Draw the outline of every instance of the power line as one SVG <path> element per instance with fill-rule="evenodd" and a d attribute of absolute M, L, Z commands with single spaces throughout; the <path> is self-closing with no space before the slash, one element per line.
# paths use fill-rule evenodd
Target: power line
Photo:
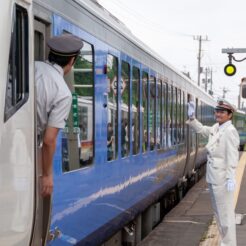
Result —
<path fill-rule="evenodd" d="M 148 16 L 143 14 L 139 12 L 134 9 L 130 8 L 126 5 L 124 4 L 120 1 L 111 0 L 111 4 L 112 2 L 122 13 L 122 9 L 128 14 L 127 19 L 129 16 L 134 18 L 136 20 L 141 24 L 145 23 L 146 24 L 151 28 L 148 29 L 154 30 L 159 33 L 161 32 L 167 35 L 167 33 L 178 36 L 184 36 L 189 37 L 193 35 L 177 31 L 169 30 L 163 25 L 148 18 Z M 164 33 L 163 29 L 166 30 Z"/>

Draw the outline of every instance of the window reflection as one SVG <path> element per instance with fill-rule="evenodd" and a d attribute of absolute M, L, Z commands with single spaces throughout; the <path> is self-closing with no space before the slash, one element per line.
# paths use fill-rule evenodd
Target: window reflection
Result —
<path fill-rule="evenodd" d="M 91 45 L 83 40 L 84 45 L 81 51 L 81 55 L 77 58 L 73 68 L 74 76 L 74 84 L 75 92 L 78 97 L 78 124 L 80 131 L 79 136 L 79 140 L 81 144 L 80 153 L 80 163 L 83 167 L 83 165 L 91 164 L 93 161 L 93 151 L 94 147 L 93 138 L 93 124 L 94 126 L 93 117 L 93 105 L 94 85 L 93 62 L 93 49 Z"/>
<path fill-rule="evenodd" d="M 172 116 L 172 106 L 173 108 L 172 101 L 172 86 L 168 85 L 168 103 L 167 107 L 168 105 L 167 116 L 167 135 L 168 133 L 167 139 L 167 143 L 168 147 L 171 147 L 172 139 L 172 123 L 173 125 L 172 121 L 173 117 Z"/>
<path fill-rule="evenodd" d="M 93 120 L 94 110 L 93 104 L 94 100 L 94 77 L 93 70 L 94 66 L 93 53 L 93 46 L 83 40 L 84 45 L 80 53 L 81 54 L 76 60 L 72 70 L 74 91 L 73 96 L 72 109 L 66 126 L 63 132 L 62 145 L 62 153 L 63 171 L 71 171 L 93 163 L 94 151 L 94 141 L 93 137 L 94 133 L 94 124 Z"/>
<path fill-rule="evenodd" d="M 166 83 L 162 83 L 162 98 L 163 102 L 162 109 L 162 147 L 165 148 L 167 144 L 167 129 L 166 125 L 167 121 L 167 108 L 166 108 L 167 106 L 167 102 L 166 87 L 167 86 Z"/>
<path fill-rule="evenodd" d="M 150 117 L 149 121 L 150 137 L 150 150 L 154 150 L 156 142 L 156 133 L 155 128 L 156 120 L 155 116 L 156 118 L 156 78 L 152 76 L 150 78 L 150 110 L 149 117 Z"/>
<path fill-rule="evenodd" d="M 172 134 L 172 145 L 175 145 L 177 142 L 177 88 L 174 87 L 173 90 L 173 97 L 172 106 L 173 104 L 172 108 L 173 112 L 172 117 L 173 115 L 172 125 L 171 132 L 172 130 L 171 136 Z"/>
<path fill-rule="evenodd" d="M 142 151 L 143 153 L 147 151 L 148 143 L 148 74 L 145 72 L 143 72 L 142 77 L 142 105 L 141 110 L 143 126 L 142 129 L 143 130 L 142 135 Z"/>
<path fill-rule="evenodd" d="M 139 111 L 139 106 L 140 108 L 139 101 L 139 96 L 140 76 L 140 72 L 138 68 L 134 67 L 133 67 L 132 86 L 132 113 L 132 138 L 133 150 L 133 154 L 135 155 L 139 153 L 140 140 L 140 136 L 139 132 L 140 128 Z"/>
<path fill-rule="evenodd" d="M 157 116 L 156 133 L 156 139 L 157 149 L 160 149 L 161 147 L 162 136 L 161 132 L 162 118 L 162 99 L 161 82 L 162 84 L 161 80 L 158 80 L 157 85 Z"/>
<path fill-rule="evenodd" d="M 121 71 L 121 156 L 124 157 L 129 156 L 130 146 L 129 142 L 130 138 L 130 132 L 128 129 L 130 116 L 130 112 L 129 108 L 130 104 L 129 102 L 130 96 L 129 90 L 130 88 L 129 84 L 130 80 L 130 68 L 129 64 L 123 61 L 122 60 Z"/>
<path fill-rule="evenodd" d="M 118 112 L 118 59 L 112 55 L 108 55 L 107 58 L 107 66 L 108 88 L 108 103 L 107 134 L 107 160 L 110 161 L 116 159 L 118 154 L 118 145 L 117 147 L 118 141 L 118 135 L 117 128 L 118 116 L 117 118 Z"/>

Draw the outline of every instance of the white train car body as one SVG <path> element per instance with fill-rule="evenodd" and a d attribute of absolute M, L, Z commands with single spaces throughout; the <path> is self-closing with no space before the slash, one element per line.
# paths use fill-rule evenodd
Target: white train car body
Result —
<path fill-rule="evenodd" d="M 35 132 L 34 127 L 35 123 L 34 104 L 33 62 L 33 54 L 32 25 L 33 21 L 32 10 L 32 1 L 28 0 L 20 1 L 0 1 L 0 31 L 1 35 L 0 44 L 1 48 L 0 85 L 0 245 L 13 245 L 24 246 L 29 245 L 33 229 L 34 218 L 35 184 L 35 153 L 34 148 L 35 144 Z"/>

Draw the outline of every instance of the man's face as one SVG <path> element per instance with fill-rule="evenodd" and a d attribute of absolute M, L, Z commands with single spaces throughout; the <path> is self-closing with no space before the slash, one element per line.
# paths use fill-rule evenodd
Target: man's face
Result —
<path fill-rule="evenodd" d="M 226 122 L 231 119 L 232 114 L 225 110 L 215 110 L 215 117 L 216 121 L 220 124 L 222 124 Z"/>
<path fill-rule="evenodd" d="M 75 62 L 75 57 L 72 57 L 67 65 L 63 68 L 64 72 L 64 75 L 68 74 L 72 69 L 73 66 Z"/>

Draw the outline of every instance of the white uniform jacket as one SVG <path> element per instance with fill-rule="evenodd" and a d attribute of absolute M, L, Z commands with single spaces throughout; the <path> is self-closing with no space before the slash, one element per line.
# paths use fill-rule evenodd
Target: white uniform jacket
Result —
<path fill-rule="evenodd" d="M 235 170 L 239 160 L 239 153 L 238 149 L 239 145 L 239 136 L 237 131 L 230 121 L 228 121 L 221 125 L 217 123 L 212 126 L 203 126 L 198 120 L 194 119 L 195 120 L 188 120 L 186 123 L 194 129 L 196 133 L 199 133 L 209 138 L 206 146 L 207 152 L 207 164 L 206 181 L 211 184 L 221 185 L 225 184 L 226 180 L 230 178 L 233 179 L 235 174 Z"/>
<path fill-rule="evenodd" d="M 48 127 L 53 127 L 61 129 L 65 127 L 66 121 L 71 108 L 72 96 L 70 91 L 64 80 L 63 75 L 63 68 L 56 64 L 52 64 L 48 62 L 35 62 L 35 76 L 37 95 L 37 114 L 38 132 L 41 133 Z"/>

